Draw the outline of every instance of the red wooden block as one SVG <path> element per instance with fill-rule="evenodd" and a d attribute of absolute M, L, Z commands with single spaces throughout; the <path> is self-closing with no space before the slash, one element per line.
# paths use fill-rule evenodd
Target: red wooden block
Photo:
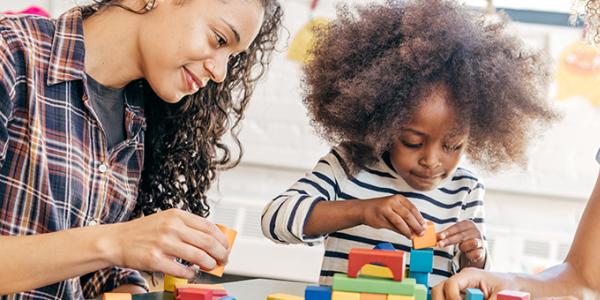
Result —
<path fill-rule="evenodd" d="M 530 294 L 526 292 L 515 291 L 503 290 L 504 291 L 500 291 L 497 295 L 497 300 L 529 300 L 530 298 Z"/>
<path fill-rule="evenodd" d="M 184 288 L 182 289 L 178 289 L 177 291 L 177 295 L 176 300 L 213 300 L 213 292 L 212 290 L 190 289 Z"/>
<path fill-rule="evenodd" d="M 348 261 L 348 276 L 353 278 L 357 277 L 360 270 L 365 264 L 378 264 L 386 266 L 391 270 L 395 281 L 401 281 L 403 277 L 405 265 L 404 262 L 404 251 L 392 251 L 372 249 L 367 249 L 355 248 L 350 250 Z"/>

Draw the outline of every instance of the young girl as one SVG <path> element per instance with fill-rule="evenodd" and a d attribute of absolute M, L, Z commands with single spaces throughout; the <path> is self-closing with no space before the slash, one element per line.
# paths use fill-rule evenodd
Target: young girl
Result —
<path fill-rule="evenodd" d="M 204 218 L 208 213 L 204 192 L 208 189 L 216 170 L 236 162 L 220 138 L 237 124 L 251 95 L 255 80 L 267 63 L 269 54 L 275 45 L 281 18 L 281 8 L 275 0 L 96 0 L 93 5 L 75 8 L 54 20 L 30 16 L 0 16 L 0 295 L 13 294 L 13 298 L 70 299 L 95 298 L 99 293 L 110 291 L 144 292 L 146 283 L 136 270 L 158 271 L 181 277 L 193 277 L 194 271 L 176 262 L 178 257 L 208 270 L 227 260 L 226 240 L 216 227 Z"/>
<path fill-rule="evenodd" d="M 382 5 L 373 4 L 360 8 L 357 17 L 344 8 L 336 21 L 321 31 L 313 53 L 314 58 L 306 67 L 306 104 L 320 135 L 337 146 L 318 162 L 314 170 L 276 198 L 265 209 L 262 222 L 263 233 L 275 242 L 311 244 L 325 240 L 325 253 L 320 280 L 320 284 L 331 284 L 334 272 L 346 272 L 348 252 L 354 247 L 371 248 L 380 242 L 392 242 L 399 250 L 410 251 L 412 237 L 423 234 L 425 219 L 436 223 L 439 242 L 434 252 L 434 269 L 429 283 L 434 285 L 464 267 L 488 268 L 490 261 L 486 246 L 483 202 L 484 186 L 474 174 L 457 166 L 463 154 L 486 169 L 494 170 L 505 165 L 524 162 L 526 146 L 533 133 L 532 126 L 552 120 L 555 116 L 545 103 L 543 87 L 548 75 L 537 54 L 525 53 L 519 41 L 503 32 L 503 24 L 487 24 L 464 8 L 452 2 L 439 0 L 421 1 L 390 1 Z"/>

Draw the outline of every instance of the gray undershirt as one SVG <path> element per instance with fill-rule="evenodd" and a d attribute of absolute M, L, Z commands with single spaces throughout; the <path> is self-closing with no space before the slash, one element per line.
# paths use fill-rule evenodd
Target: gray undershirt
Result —
<path fill-rule="evenodd" d="M 96 114 L 98 117 L 106 137 L 108 150 L 112 148 L 119 143 L 125 140 L 126 134 L 124 122 L 125 104 L 125 94 L 124 96 L 125 87 L 121 88 L 111 88 L 104 86 L 87 74 L 87 84 L 88 96 Z"/>

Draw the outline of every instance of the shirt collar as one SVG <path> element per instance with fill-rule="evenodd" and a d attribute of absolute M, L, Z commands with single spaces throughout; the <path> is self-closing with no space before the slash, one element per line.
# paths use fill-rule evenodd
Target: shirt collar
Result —
<path fill-rule="evenodd" d="M 73 8 L 59 17 L 55 22 L 55 30 L 52 45 L 51 55 L 49 61 L 47 80 L 47 85 L 52 85 L 67 81 L 76 80 L 81 80 L 85 77 L 84 68 L 84 62 L 85 52 L 81 8 Z"/>

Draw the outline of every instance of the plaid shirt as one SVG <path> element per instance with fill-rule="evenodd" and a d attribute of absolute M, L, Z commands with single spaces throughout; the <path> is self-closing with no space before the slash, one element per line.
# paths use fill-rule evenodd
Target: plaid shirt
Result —
<path fill-rule="evenodd" d="M 127 89 L 129 99 L 125 111 L 126 140 L 108 151 L 101 125 L 86 94 L 86 76 L 84 70 L 84 48 L 81 10 L 73 9 L 55 20 L 31 16 L 0 16 L 0 234 L 15 236 L 39 234 L 92 225 L 127 221 L 135 205 L 143 162 L 145 121 L 140 103 L 144 83 L 140 81 L 130 84 Z M 113 267 L 30 291 L 0 298 L 31 299 L 71 299 L 92 298 L 121 284 L 130 283 L 145 286 L 145 281 L 137 271 Z M 40 250 L 23 249 L 24 252 Z"/>

